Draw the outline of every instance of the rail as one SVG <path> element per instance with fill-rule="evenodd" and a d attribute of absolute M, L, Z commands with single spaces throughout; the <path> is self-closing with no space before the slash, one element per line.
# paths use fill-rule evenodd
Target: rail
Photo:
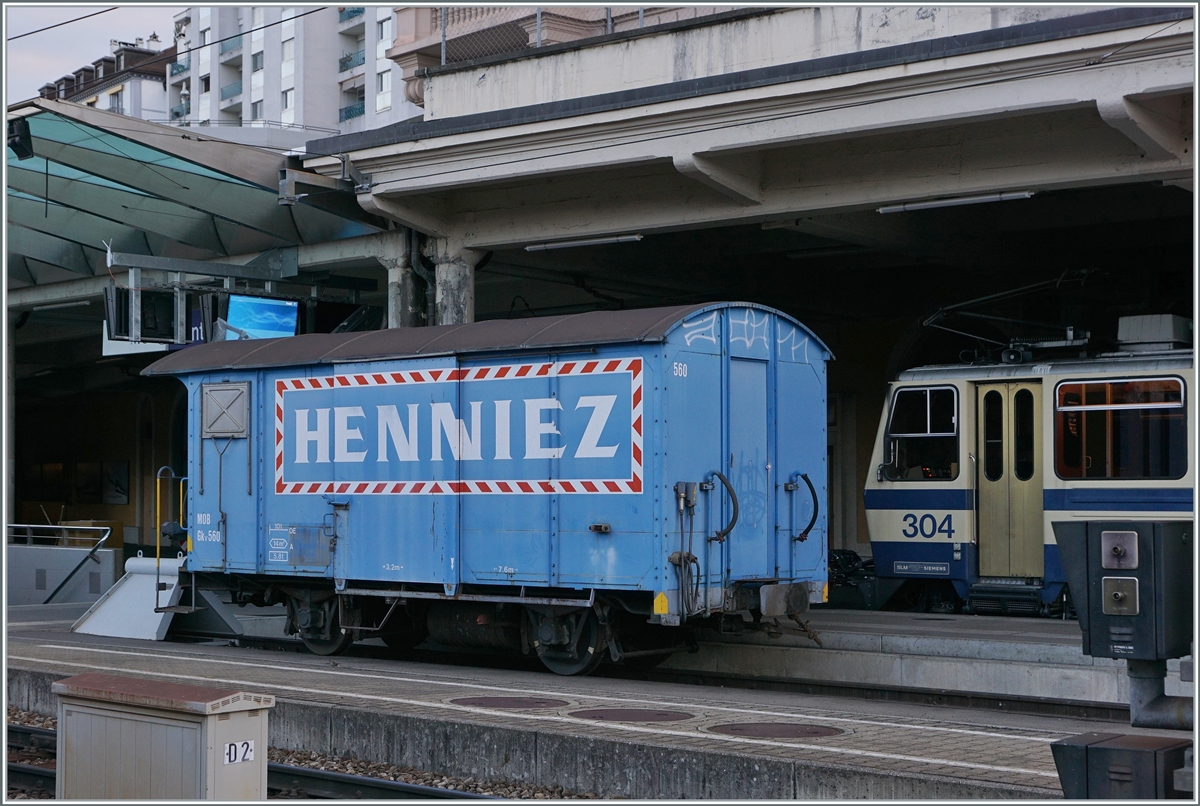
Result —
<path fill-rule="evenodd" d="M 190 56 L 189 58 L 172 62 L 169 66 L 170 76 L 176 76 L 182 74 L 190 69 Z"/>
<path fill-rule="evenodd" d="M 185 117 L 190 113 L 190 104 L 181 104 L 176 106 L 171 107 L 170 112 L 172 121 Z"/>
<path fill-rule="evenodd" d="M 339 23 L 345 22 L 356 17 L 361 16 L 365 13 L 365 7 L 347 7 L 339 9 Z"/>
<path fill-rule="evenodd" d="M 243 43 L 242 39 L 242 35 L 239 35 L 224 41 L 220 44 L 219 53 L 223 55 L 242 47 Z"/>
<path fill-rule="evenodd" d="M 228 85 L 221 87 L 220 92 L 220 100 L 224 101 L 241 94 L 242 92 L 242 81 L 239 80 Z"/>
<path fill-rule="evenodd" d="M 7 525 L 7 543 L 14 544 L 67 546 L 77 545 L 76 541 L 85 540 L 93 540 L 100 542 L 106 539 L 111 531 L 111 527 L 101 526 L 84 526 L 11 523 Z"/>

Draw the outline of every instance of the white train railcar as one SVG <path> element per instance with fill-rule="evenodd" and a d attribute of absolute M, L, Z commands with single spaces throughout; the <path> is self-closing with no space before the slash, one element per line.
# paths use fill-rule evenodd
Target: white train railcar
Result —
<path fill-rule="evenodd" d="M 1193 350 L 1167 349 L 1015 364 L 927 366 L 904 371 L 890 387 L 875 445 L 864 497 L 878 587 L 876 602 L 896 601 L 936 609 L 962 608 L 963 612 L 1058 613 L 1065 602 L 1066 584 L 1051 522 L 1075 519 L 1193 520 L 1196 435 Z"/>

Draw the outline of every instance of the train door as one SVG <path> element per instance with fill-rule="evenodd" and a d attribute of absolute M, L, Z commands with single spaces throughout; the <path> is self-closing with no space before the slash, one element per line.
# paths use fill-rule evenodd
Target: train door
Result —
<path fill-rule="evenodd" d="M 1043 432 L 1040 383 L 979 384 L 977 405 L 979 450 L 978 487 L 978 541 L 979 577 L 1041 578 L 1044 574 L 1042 469 L 1039 449 Z"/>
<path fill-rule="evenodd" d="M 729 468 L 727 473 L 738 497 L 740 511 L 730 544 L 730 574 L 733 579 L 762 578 L 774 575 L 774 560 L 771 553 L 770 532 L 770 508 L 771 471 L 768 447 L 768 362 L 750 359 L 730 358 Z"/>

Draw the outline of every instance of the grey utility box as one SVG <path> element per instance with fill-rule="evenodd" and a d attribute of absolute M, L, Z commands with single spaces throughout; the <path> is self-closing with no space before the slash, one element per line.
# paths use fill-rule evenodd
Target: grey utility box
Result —
<path fill-rule="evenodd" d="M 1186 738 L 1100 733 L 1089 733 L 1054 742 L 1051 747 L 1059 773 L 1064 796 L 1067 800 L 1102 799 L 1123 801 L 1140 799 L 1186 798 L 1191 793 L 1175 788 L 1176 771 L 1185 768 L 1185 753 L 1191 748 L 1191 740 Z"/>
<path fill-rule="evenodd" d="M 1193 522 L 1106 521 L 1053 522 L 1056 539 L 1082 633 L 1084 655 L 1154 661 L 1178 658 L 1189 654 L 1192 637 L 1193 597 Z"/>
<path fill-rule="evenodd" d="M 274 706 L 274 696 L 95 673 L 87 673 L 55 682 L 51 690 L 59 697 L 58 714 L 56 799 L 109 799 L 142 800 L 183 799 L 258 800 L 267 796 L 268 709 Z"/>

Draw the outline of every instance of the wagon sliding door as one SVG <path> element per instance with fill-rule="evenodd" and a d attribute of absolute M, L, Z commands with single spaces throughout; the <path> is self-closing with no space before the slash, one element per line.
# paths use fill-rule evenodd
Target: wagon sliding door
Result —
<path fill-rule="evenodd" d="M 768 362 L 751 359 L 729 358 L 729 452 L 727 474 L 738 496 L 739 516 L 730 541 L 730 574 L 732 579 L 765 578 L 774 576 L 775 565 L 771 542 L 771 486 L 768 434 Z"/>
<path fill-rule="evenodd" d="M 1041 388 L 1039 384 L 1005 383 L 978 386 L 978 448 L 979 576 L 984 577 L 1042 578 L 1044 574 L 1043 515 L 1041 453 L 1036 449 L 1041 443 Z"/>

